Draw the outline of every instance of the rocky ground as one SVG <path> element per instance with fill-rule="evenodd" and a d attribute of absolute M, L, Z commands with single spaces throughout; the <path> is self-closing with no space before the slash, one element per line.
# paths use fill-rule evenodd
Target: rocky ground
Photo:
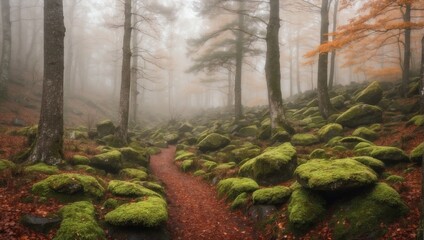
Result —
<path fill-rule="evenodd" d="M 64 162 L 58 166 L 34 165 L 30 166 L 19 164 L 36 135 L 36 127 L 14 128 L 3 123 L 0 134 L 0 173 L 0 202 L 3 212 L 0 222 L 0 239 L 7 239 L 264 239 L 416 239 L 418 226 L 421 180 L 419 163 L 424 152 L 424 115 L 417 115 L 419 104 L 418 81 L 414 80 L 410 86 L 409 99 L 398 98 L 398 86 L 392 83 L 379 83 L 359 84 L 333 89 L 331 102 L 338 112 L 326 120 L 320 116 L 314 95 L 311 91 L 287 100 L 286 115 L 294 129 L 279 129 L 272 133 L 266 107 L 248 108 L 242 121 L 234 122 L 230 112 L 220 109 L 212 110 L 195 118 L 146 129 L 133 129 L 129 146 L 116 147 L 113 134 L 116 128 L 110 120 L 97 123 L 96 131 L 89 131 L 85 128 L 67 129 Z"/>

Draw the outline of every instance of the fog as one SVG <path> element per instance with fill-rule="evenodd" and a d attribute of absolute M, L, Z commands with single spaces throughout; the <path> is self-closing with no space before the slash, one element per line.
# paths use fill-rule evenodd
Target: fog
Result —
<path fill-rule="evenodd" d="M 195 71 L 191 69 L 202 56 L 207 56 L 212 49 L 225 39 L 235 39 L 235 33 L 230 31 L 195 46 L 195 42 L 237 19 L 233 9 L 214 10 L 208 13 L 202 12 L 201 5 L 208 2 L 199 0 L 170 0 L 158 1 L 134 1 L 132 48 L 133 62 L 136 57 L 138 65 L 131 67 L 137 71 L 137 121 L 158 121 L 181 118 L 213 108 L 226 107 L 233 104 L 234 70 L 231 63 L 227 62 L 217 67 L 205 68 Z M 103 106 L 113 119 L 117 119 L 122 58 L 122 45 L 124 14 L 124 2 L 119 0 L 64 0 L 64 6 L 66 33 L 65 42 L 65 112 L 76 111 L 70 103 L 73 99 L 79 99 Z M 307 57 L 306 54 L 319 47 L 320 33 L 320 16 L 317 1 L 282 1 L 281 10 L 280 49 L 281 55 L 282 90 L 284 98 L 290 98 L 298 93 L 316 88 L 318 56 Z M 43 0 L 11 0 L 12 43 L 11 80 L 20 83 L 37 92 L 41 91 L 43 72 Z M 338 51 L 335 70 L 335 84 L 347 85 L 353 82 L 361 82 L 375 80 L 399 80 L 401 76 L 402 51 L 399 46 L 401 37 L 400 31 L 389 38 L 381 41 L 360 40 Z M 265 40 L 268 5 L 266 2 L 246 1 L 246 25 L 250 32 L 245 34 L 249 49 L 245 54 L 242 75 L 242 101 L 244 107 L 268 105 L 264 67 L 265 61 Z M 415 30 L 412 34 L 412 70 L 418 72 L 420 65 L 420 42 L 422 30 Z M 356 5 L 338 11 L 338 26 L 345 25 L 358 14 L 358 9 L 367 1 L 356 1 Z M 330 29 L 333 29 L 334 6 L 330 10 Z M 94 118 L 99 118 L 97 111 L 81 113 Z M 221 47 L 223 52 L 231 50 L 229 48 Z"/>

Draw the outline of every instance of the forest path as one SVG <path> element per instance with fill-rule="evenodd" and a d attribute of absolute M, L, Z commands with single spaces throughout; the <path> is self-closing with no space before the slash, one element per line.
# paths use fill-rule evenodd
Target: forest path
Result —
<path fill-rule="evenodd" d="M 261 239 L 253 229 L 253 223 L 248 220 L 244 215 L 239 212 L 231 212 L 224 200 L 217 199 L 217 194 L 216 189 L 200 179 L 184 173 L 180 171 L 174 163 L 174 160 L 176 148 L 173 146 L 166 149 L 162 149 L 161 153 L 152 157 L 150 165 L 153 174 L 165 184 L 168 202 L 169 219 L 167 223 L 167 228 L 171 235 L 171 239 L 210 240 L 236 240 Z"/>

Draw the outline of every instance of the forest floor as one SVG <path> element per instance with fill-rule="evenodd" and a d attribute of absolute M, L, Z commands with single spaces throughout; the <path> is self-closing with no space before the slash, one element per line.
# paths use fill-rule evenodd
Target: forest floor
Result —
<path fill-rule="evenodd" d="M 164 183 L 167 191 L 167 196 L 169 203 L 169 219 L 167 225 L 169 231 L 172 239 L 190 239 L 194 240 L 198 239 L 221 240 L 236 240 L 263 239 L 252 227 L 254 224 L 247 219 L 240 211 L 235 212 L 230 210 L 228 204 L 223 200 L 218 200 L 215 188 L 199 178 L 196 178 L 180 171 L 174 163 L 175 147 L 170 147 L 167 149 L 163 149 L 159 155 L 152 156 L 151 161 L 151 168 L 152 172 L 158 179 Z"/>

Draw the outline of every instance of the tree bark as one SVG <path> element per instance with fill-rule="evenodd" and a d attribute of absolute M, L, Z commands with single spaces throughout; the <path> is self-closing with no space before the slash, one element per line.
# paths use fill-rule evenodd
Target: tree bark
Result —
<path fill-rule="evenodd" d="M 402 96 L 406 98 L 407 96 L 408 88 L 410 73 L 411 51 L 411 30 L 410 26 L 405 28 L 404 36 L 405 40 L 404 49 L 404 60 L 403 64 L 402 85 Z M 411 3 L 406 3 L 405 6 L 406 6 L 406 10 L 403 16 L 405 24 L 406 23 L 410 23 L 411 21 Z"/>
<path fill-rule="evenodd" d="M 336 64 L 336 56 L 337 52 L 335 49 L 331 51 L 331 55 L 330 72 L 329 82 L 328 86 L 330 90 L 333 88 L 335 75 L 336 68 L 335 70 Z M 339 0 L 335 0 L 334 4 L 333 23 L 333 33 L 336 32 L 337 28 L 338 10 Z M 333 36 L 333 41 L 335 40 L 335 36 Z"/>
<path fill-rule="evenodd" d="M 10 72 L 11 50 L 11 32 L 10 9 L 10 4 L 9 0 L 2 0 L 1 2 L 2 24 L 3 28 L 2 35 L 3 33 L 2 54 L 0 69 L 0 98 L 7 98 L 7 83 L 10 78 Z"/>
<path fill-rule="evenodd" d="M 125 0 L 125 17 L 124 26 L 123 49 L 122 67 L 121 76 L 121 80 L 120 101 L 119 112 L 120 116 L 118 128 L 116 134 L 117 145 L 126 145 L 127 143 L 128 132 L 129 110 L 130 97 L 131 81 L 131 33 L 132 29 L 131 22 L 131 0 Z"/>
<path fill-rule="evenodd" d="M 320 53 L 318 63 L 318 76 L 317 85 L 318 95 L 319 109 L 322 117 L 326 119 L 330 116 L 333 111 L 329 97 L 327 84 L 328 76 L 328 52 L 323 52 L 325 53 Z M 329 0 L 322 0 L 321 13 L 321 26 L 320 45 L 328 42 L 329 36 L 328 38 L 329 28 Z"/>
<path fill-rule="evenodd" d="M 139 92 L 138 91 L 138 83 L 137 85 L 138 77 L 138 36 L 139 32 L 135 28 L 136 25 L 138 21 L 137 15 L 133 14 L 134 30 L 132 38 L 133 55 L 132 56 L 133 58 L 131 76 L 131 107 L 130 122 L 134 123 L 135 124 L 137 120 L 138 107 L 138 103 L 137 101 Z M 134 0 L 133 6 L 137 9 L 136 2 L 138 1 Z"/>
<path fill-rule="evenodd" d="M 235 84 L 235 120 L 237 121 L 241 119 L 243 114 L 242 103 L 242 72 L 243 58 L 244 52 L 243 54 L 244 42 L 244 34 L 242 30 L 244 29 L 244 15 L 245 4 L 244 0 L 241 0 L 239 4 L 238 25 L 239 30 L 237 34 L 236 47 L 236 61 Z"/>
<path fill-rule="evenodd" d="M 66 40 L 65 49 L 65 57 L 64 82 L 65 82 L 64 93 L 65 98 L 68 98 L 72 96 L 72 89 L 71 85 L 72 79 L 71 75 L 72 75 L 73 62 L 74 56 L 73 57 L 74 52 L 72 44 L 74 25 L 74 14 L 77 3 L 70 3 L 72 4 L 70 7 L 68 19 L 69 19 L 68 33 L 65 39 Z"/>
<path fill-rule="evenodd" d="M 63 156 L 63 91 L 64 69 L 64 43 L 65 31 L 63 11 L 63 4 L 62 0 L 44 0 L 44 72 L 43 89 L 41 111 L 37 139 L 28 160 L 29 163 L 42 162 L 52 165 L 60 163 Z"/>
<path fill-rule="evenodd" d="M 422 45 L 421 60 L 421 71 L 420 69 L 421 77 L 421 82 L 420 89 L 421 89 L 420 93 L 421 97 L 420 104 L 420 113 L 423 114 L 424 114 L 424 36 L 423 36 L 421 44 Z"/>
<path fill-rule="evenodd" d="M 280 10 L 279 5 L 280 5 L 279 0 L 270 0 L 270 15 L 269 22 L 267 27 L 266 44 L 267 47 L 265 69 L 267 85 L 269 105 L 270 116 L 271 122 L 271 127 L 273 131 L 277 128 L 281 126 L 287 125 L 285 118 L 281 89 L 281 79 L 280 60 L 279 39 L 280 19 L 279 14 Z"/>
<path fill-rule="evenodd" d="M 296 52 L 296 69 L 297 73 L 296 74 L 297 92 L 298 94 L 302 93 L 301 87 L 300 76 L 300 40 L 299 31 L 297 31 Z"/>
<path fill-rule="evenodd" d="M 231 68 L 229 66 L 228 71 L 228 92 L 227 105 L 228 109 L 231 109 L 234 103 L 234 88 L 232 74 Z"/>
<path fill-rule="evenodd" d="M 290 85 L 289 83 L 290 87 L 290 97 L 294 96 L 293 95 L 293 81 L 294 83 L 293 74 L 293 57 L 292 57 L 293 55 L 291 46 L 289 46 L 290 48 L 290 54 L 289 69 Z"/>

